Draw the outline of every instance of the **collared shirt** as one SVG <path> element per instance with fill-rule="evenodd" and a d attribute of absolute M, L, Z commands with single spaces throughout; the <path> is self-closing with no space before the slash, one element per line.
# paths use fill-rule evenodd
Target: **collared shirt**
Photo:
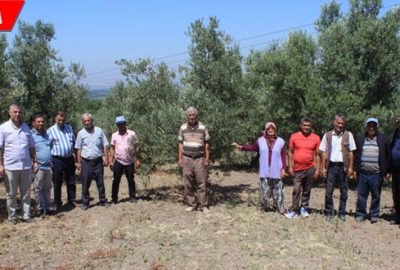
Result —
<path fill-rule="evenodd" d="M 5 169 L 10 170 L 24 170 L 32 168 L 32 161 L 30 153 L 30 148 L 34 148 L 34 142 L 28 126 L 24 122 L 18 128 L 10 120 L 0 125 L 0 146 L 4 151 L 4 165 Z"/>
<path fill-rule="evenodd" d="M 44 170 L 49 170 L 51 166 L 51 160 L 52 156 L 51 152 L 52 144 L 47 133 L 46 132 L 40 133 L 35 129 L 31 129 L 31 133 L 35 144 L 36 158 L 39 165 L 39 169 Z"/>
<path fill-rule="evenodd" d="M 314 159 L 316 151 L 319 149 L 320 141 L 320 137 L 314 133 L 312 133 L 306 136 L 301 132 L 296 132 L 291 135 L 289 142 L 289 149 L 293 152 L 294 164 L 294 171 L 300 171 L 305 170 L 315 166 L 315 161 Z"/>
<path fill-rule="evenodd" d="M 180 128 L 178 137 L 179 143 L 183 143 L 183 154 L 190 156 L 200 156 L 204 155 L 205 151 L 205 144 L 208 144 L 210 141 L 210 137 L 207 130 L 206 126 L 199 122 L 195 127 L 191 127 L 188 123 L 183 124 Z"/>
<path fill-rule="evenodd" d="M 343 162 L 342 145 L 342 140 L 344 132 L 341 132 L 341 133 L 337 135 L 334 130 L 333 132 L 332 130 L 332 145 L 330 157 L 330 161 L 333 162 Z M 323 138 L 319 147 L 319 150 L 323 152 L 327 152 L 328 143 L 327 142 L 326 133 L 323 137 Z M 349 133 L 349 151 L 353 151 L 357 149 L 355 143 L 354 138 L 351 132 L 347 132 Z"/>
<path fill-rule="evenodd" d="M 108 141 L 102 129 L 98 127 L 94 127 L 93 131 L 90 133 L 84 128 L 78 132 L 76 141 L 75 148 L 81 150 L 81 157 L 86 159 L 93 160 L 102 157 L 103 151 L 103 147 L 109 145 Z"/>
<path fill-rule="evenodd" d="M 47 133 L 49 136 L 50 141 L 51 141 L 53 146 L 51 151 L 53 156 L 64 157 L 68 157 L 72 156 L 73 152 L 73 148 L 75 143 L 74 134 L 71 126 L 65 123 L 63 129 L 60 129 L 57 124 L 52 125 L 47 131 Z"/>
<path fill-rule="evenodd" d="M 134 154 L 135 148 L 139 143 L 138 139 L 135 132 L 131 130 L 127 129 L 126 133 L 122 136 L 118 131 L 112 134 L 111 141 L 111 145 L 114 146 L 115 152 L 115 159 L 119 162 L 124 165 L 129 165 L 133 163 L 134 159 Z"/>
<path fill-rule="evenodd" d="M 375 137 L 371 139 L 367 137 L 366 136 L 365 141 L 362 149 L 361 160 L 361 170 L 369 172 L 378 173 L 380 172 L 379 165 L 379 148 L 377 142 L 377 138 L 375 135 Z"/>

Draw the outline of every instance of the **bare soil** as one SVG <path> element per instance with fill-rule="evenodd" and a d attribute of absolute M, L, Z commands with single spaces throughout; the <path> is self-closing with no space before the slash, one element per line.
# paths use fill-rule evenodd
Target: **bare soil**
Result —
<path fill-rule="evenodd" d="M 345 222 L 335 219 L 331 223 L 324 221 L 323 210 L 325 189 L 321 183 L 314 187 L 311 196 L 312 214 L 307 218 L 287 219 L 276 212 L 264 212 L 260 210 L 258 195 L 258 177 L 256 172 L 236 171 L 224 172 L 213 168 L 210 172 L 209 189 L 210 213 L 184 211 L 183 194 L 180 175 L 160 171 L 150 176 L 150 180 L 136 179 L 139 197 L 138 204 L 131 204 L 128 199 L 126 179 L 121 180 L 120 202 L 107 209 L 98 205 L 98 195 L 94 182 L 91 187 L 91 207 L 85 212 L 79 208 L 69 209 L 55 216 L 48 216 L 43 219 L 37 217 L 34 224 L 19 223 L 13 227 L 7 220 L 4 183 L 0 188 L 0 269 L 225 269 L 399 269 L 400 227 L 389 224 L 393 217 L 392 208 L 391 189 L 387 186 L 382 190 L 381 217 L 378 223 L 372 224 L 368 221 L 359 224 L 354 221 L 356 194 L 353 184 L 349 193 L 348 208 L 349 215 Z M 292 187 L 288 179 L 285 186 L 285 206 L 290 207 Z M 105 183 L 108 198 L 110 198 L 112 177 L 107 168 Z M 339 191 L 335 189 L 335 205 L 338 201 Z M 63 186 L 64 197 L 66 192 Z"/>

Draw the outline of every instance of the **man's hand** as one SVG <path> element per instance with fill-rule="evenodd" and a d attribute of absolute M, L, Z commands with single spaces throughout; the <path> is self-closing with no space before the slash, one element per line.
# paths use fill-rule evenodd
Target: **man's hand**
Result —
<path fill-rule="evenodd" d="M 39 170 L 39 166 L 37 161 L 33 161 L 32 164 L 32 171 L 33 173 L 37 173 Z"/>
<path fill-rule="evenodd" d="M 285 178 L 286 176 L 286 174 L 285 169 L 282 169 L 281 172 L 281 179 Z"/>
<path fill-rule="evenodd" d="M 109 163 L 109 161 L 108 160 L 104 160 L 103 162 L 103 166 L 106 167 L 108 167 Z"/>
<path fill-rule="evenodd" d="M 3 165 L 0 165 L 0 176 L 5 176 L 5 169 Z"/>
<path fill-rule="evenodd" d="M 76 169 L 76 171 L 80 172 L 81 170 L 81 163 L 80 162 L 78 163 L 79 162 L 75 163 Z"/>
<path fill-rule="evenodd" d="M 386 173 L 384 177 L 384 178 L 386 181 L 389 180 L 390 176 L 390 173 Z"/>
<path fill-rule="evenodd" d="M 209 164 L 209 159 L 205 159 L 204 161 L 204 165 L 206 168 Z"/>
<path fill-rule="evenodd" d="M 326 178 L 327 176 L 327 170 L 328 169 L 324 168 L 322 170 L 322 176 Z"/>
<path fill-rule="evenodd" d="M 289 167 L 288 171 L 291 176 L 294 176 L 295 172 L 294 174 L 294 171 L 293 167 Z"/>
<path fill-rule="evenodd" d="M 313 176 L 314 179 L 318 179 L 318 178 L 320 174 L 320 173 L 319 169 L 316 169 Z"/>
<path fill-rule="evenodd" d="M 141 161 L 138 159 L 136 159 L 135 162 L 135 168 L 138 169 L 139 169 L 141 165 Z"/>
<path fill-rule="evenodd" d="M 347 174 L 349 178 L 353 177 L 354 172 L 353 168 L 349 168 Z"/>
<path fill-rule="evenodd" d="M 357 172 L 355 170 L 353 173 L 353 177 L 356 181 L 357 179 Z"/>
<path fill-rule="evenodd" d="M 183 168 L 184 163 L 183 159 L 179 159 L 178 164 L 179 167 L 182 168 Z"/>

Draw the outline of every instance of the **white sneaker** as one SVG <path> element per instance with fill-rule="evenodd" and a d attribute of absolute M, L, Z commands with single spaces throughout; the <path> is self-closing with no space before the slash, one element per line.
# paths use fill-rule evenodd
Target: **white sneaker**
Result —
<path fill-rule="evenodd" d="M 301 206 L 300 212 L 303 218 L 304 217 L 305 218 L 309 216 L 309 214 L 306 208 L 302 207 Z"/>
<path fill-rule="evenodd" d="M 285 214 L 285 217 L 290 218 L 297 218 L 298 217 L 297 213 L 291 210 L 289 210 L 288 213 Z"/>
<path fill-rule="evenodd" d="M 188 212 L 192 212 L 196 210 L 196 208 L 192 206 L 190 206 L 184 209 L 186 210 L 184 211 Z"/>

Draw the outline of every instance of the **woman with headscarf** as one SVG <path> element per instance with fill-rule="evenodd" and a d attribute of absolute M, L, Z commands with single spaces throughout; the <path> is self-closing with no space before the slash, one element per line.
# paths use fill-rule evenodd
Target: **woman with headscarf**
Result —
<path fill-rule="evenodd" d="M 240 145 L 236 143 L 231 144 L 242 151 L 257 151 L 259 154 L 259 165 L 260 187 L 260 197 L 262 206 L 265 211 L 271 208 L 270 200 L 273 199 L 276 208 L 282 215 L 285 211 L 284 204 L 284 189 L 282 179 L 285 175 L 286 161 L 286 154 L 285 143 L 282 138 L 277 136 L 277 125 L 272 121 L 268 121 L 265 125 L 265 129 L 262 135 L 258 138 L 254 144 L 250 145 Z"/>

